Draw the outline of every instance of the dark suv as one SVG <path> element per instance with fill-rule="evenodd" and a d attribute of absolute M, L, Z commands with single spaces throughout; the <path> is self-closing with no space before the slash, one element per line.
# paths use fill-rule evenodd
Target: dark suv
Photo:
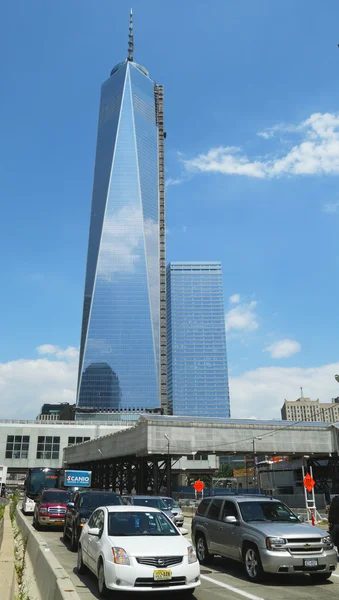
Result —
<path fill-rule="evenodd" d="M 71 541 L 71 550 L 76 551 L 78 547 L 78 543 L 83 526 L 88 520 L 95 509 L 101 506 L 106 506 L 119 505 L 123 504 L 122 498 L 118 495 L 112 492 L 107 491 L 93 490 L 79 491 L 74 492 L 67 506 L 64 525 L 64 540 L 69 537 Z"/>

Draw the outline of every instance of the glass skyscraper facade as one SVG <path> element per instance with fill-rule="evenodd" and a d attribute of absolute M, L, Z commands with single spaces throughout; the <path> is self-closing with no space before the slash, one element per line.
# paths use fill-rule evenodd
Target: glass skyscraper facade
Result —
<path fill-rule="evenodd" d="M 139 411 L 160 406 L 166 394 L 167 378 L 164 363 L 166 341 L 165 296 L 161 307 L 161 286 L 165 286 L 166 278 L 164 249 L 165 245 L 163 176 L 163 123 L 162 88 L 151 80 L 146 69 L 133 61 L 133 55 L 113 68 L 110 77 L 102 84 L 99 119 L 85 287 L 78 379 L 77 405 L 82 408 Z"/>
<path fill-rule="evenodd" d="M 167 271 L 167 345 L 168 367 L 168 401 L 169 411 L 174 415 L 217 417 L 230 417 L 230 410 L 224 310 L 221 263 L 217 262 L 187 263 L 183 261 L 168 264 Z"/>

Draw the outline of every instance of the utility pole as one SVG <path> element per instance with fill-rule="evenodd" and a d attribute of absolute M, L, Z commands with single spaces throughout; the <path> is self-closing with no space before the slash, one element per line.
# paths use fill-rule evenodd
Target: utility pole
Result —
<path fill-rule="evenodd" d="M 167 443 L 167 478 L 166 476 L 167 482 L 167 494 L 170 498 L 171 496 L 171 466 L 170 447 L 170 440 L 167 434 L 164 434 L 165 439 L 166 437 Z"/>
<path fill-rule="evenodd" d="M 254 471 L 256 486 L 256 487 L 259 491 L 259 483 L 258 468 L 257 463 L 256 448 L 255 444 L 256 440 L 260 440 L 263 438 L 259 437 L 254 437 L 253 440 L 253 453 L 254 467 Z"/>

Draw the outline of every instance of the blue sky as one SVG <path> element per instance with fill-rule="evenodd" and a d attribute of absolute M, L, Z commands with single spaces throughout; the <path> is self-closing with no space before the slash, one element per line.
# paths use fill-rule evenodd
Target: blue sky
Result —
<path fill-rule="evenodd" d="M 338 371 L 339 221 L 339 65 L 338 2 L 327 0 L 325 8 L 313 0 L 287 0 L 283 3 L 246 0 L 215 0 L 207 6 L 203 0 L 170 1 L 138 0 L 134 4 L 135 60 L 147 66 L 152 78 L 165 86 L 168 260 L 221 260 L 223 264 L 226 319 L 228 324 L 228 351 L 234 416 L 277 416 L 284 398 L 297 398 L 302 385 L 305 395 L 327 401 L 339 391 L 332 375 Z M 122 0 L 60 0 L 56 2 L 16 0 L 2 7 L 3 32 L 0 40 L 2 58 L 0 129 L 1 201 L 0 239 L 2 292 L 0 298 L 0 397 L 2 416 L 13 416 L 12 401 L 25 416 L 35 416 L 42 401 L 73 400 L 81 317 L 100 88 L 114 64 L 126 57 L 129 3 Z"/>

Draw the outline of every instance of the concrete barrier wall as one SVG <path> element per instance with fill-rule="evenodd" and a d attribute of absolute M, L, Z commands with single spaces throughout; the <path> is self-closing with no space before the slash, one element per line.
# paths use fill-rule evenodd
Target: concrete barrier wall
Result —
<path fill-rule="evenodd" d="M 4 517 L 2 520 L 2 537 L 3 535 L 2 544 L 0 550 L 0 594 L 1 600 L 13 600 L 16 592 L 16 574 L 15 569 L 14 546 L 14 540 L 12 527 L 9 515 L 9 509 L 7 506 Z"/>
<path fill-rule="evenodd" d="M 21 532 L 23 538 L 27 538 L 27 551 L 34 570 L 34 572 L 41 598 L 44 600 L 80 600 L 72 582 L 67 573 L 53 554 L 48 545 L 43 539 L 35 530 L 29 520 L 24 516 L 19 508 L 17 508 L 16 517 L 17 524 Z"/>
<path fill-rule="evenodd" d="M 1 549 L 3 539 L 4 523 L 4 518 L 1 518 L 0 521 L 0 551 Z"/>

